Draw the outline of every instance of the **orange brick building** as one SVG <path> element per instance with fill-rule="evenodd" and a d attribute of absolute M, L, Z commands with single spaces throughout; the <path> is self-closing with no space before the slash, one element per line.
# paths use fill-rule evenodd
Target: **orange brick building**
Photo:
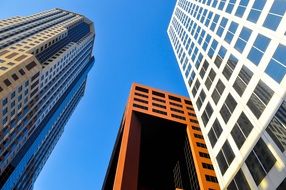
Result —
<path fill-rule="evenodd" d="M 121 189 L 128 190 L 142 189 L 140 190 L 155 189 L 220 189 L 200 128 L 191 101 L 187 98 L 137 84 L 133 84 L 125 111 L 118 134 L 103 186 L 105 190 L 113 189 L 117 190 Z"/>

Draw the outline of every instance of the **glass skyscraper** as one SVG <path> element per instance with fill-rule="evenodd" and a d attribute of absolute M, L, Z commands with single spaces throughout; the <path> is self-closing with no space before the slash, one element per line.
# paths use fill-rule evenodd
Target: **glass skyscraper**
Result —
<path fill-rule="evenodd" d="M 6 190 L 11 189 L 28 190 L 33 189 L 33 184 L 46 161 L 62 133 L 65 125 L 79 101 L 84 94 L 88 72 L 93 65 L 94 60 L 92 53 L 95 35 L 94 27 L 92 22 L 84 16 L 60 9 L 53 9 L 25 17 L 15 17 L 0 21 L 0 141 L 0 189 Z"/>
<path fill-rule="evenodd" d="M 217 176 L 221 189 L 286 189 L 286 79 L 286 29 L 286 1 L 280 0 L 178 0 L 175 7 L 168 29 L 168 34 L 189 94 L 194 106 Z"/>

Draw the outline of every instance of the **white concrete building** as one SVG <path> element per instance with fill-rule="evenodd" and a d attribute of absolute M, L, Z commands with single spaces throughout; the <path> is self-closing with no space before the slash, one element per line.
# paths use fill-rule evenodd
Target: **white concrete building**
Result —
<path fill-rule="evenodd" d="M 168 34 L 189 94 L 194 106 L 216 172 L 221 189 L 286 189 L 286 83 L 286 14 L 286 0 L 178 0 L 175 7 L 168 29 Z"/>

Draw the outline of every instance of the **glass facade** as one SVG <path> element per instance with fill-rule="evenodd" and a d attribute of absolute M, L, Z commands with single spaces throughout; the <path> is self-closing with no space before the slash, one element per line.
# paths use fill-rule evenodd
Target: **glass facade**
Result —
<path fill-rule="evenodd" d="M 0 189 L 6 190 L 15 189 L 25 189 L 29 190 L 33 188 L 33 184 L 42 168 L 56 144 L 62 133 L 65 125 L 84 93 L 86 84 L 87 75 L 93 64 L 94 60 L 92 52 L 95 35 L 92 22 L 83 16 L 67 11 L 59 9 L 54 9 L 26 17 L 18 17 L 6 20 L 0 20 L 0 44 L 0 59 L 4 69 L 1 73 L 0 88 L 0 116 L 1 120 L 0 129 Z"/>

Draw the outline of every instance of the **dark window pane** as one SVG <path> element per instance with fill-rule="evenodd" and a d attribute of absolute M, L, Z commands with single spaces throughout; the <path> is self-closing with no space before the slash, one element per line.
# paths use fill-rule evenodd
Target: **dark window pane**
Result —
<path fill-rule="evenodd" d="M 215 88 L 212 94 L 212 98 L 215 103 L 216 105 L 218 101 L 219 101 L 220 97 L 220 95 L 216 89 Z"/>
<path fill-rule="evenodd" d="M 220 94 L 222 94 L 225 88 L 225 85 L 221 82 L 223 81 L 219 80 L 216 86 L 216 87 Z"/>
<path fill-rule="evenodd" d="M 245 137 L 249 137 L 248 136 L 252 130 L 253 129 L 253 125 L 252 124 L 245 114 L 244 115 L 243 111 L 239 118 L 237 122 L 245 136 Z"/>
<path fill-rule="evenodd" d="M 237 93 L 238 93 L 241 97 L 244 91 L 245 91 L 246 85 L 238 76 L 233 85 L 233 86 Z"/>
<path fill-rule="evenodd" d="M 229 165 L 231 164 L 235 156 L 232 149 L 231 148 L 230 144 L 229 143 L 227 139 L 222 148 L 222 149 L 226 158 L 227 161 Z"/>
<path fill-rule="evenodd" d="M 222 149 L 217 156 L 216 158 L 221 172 L 222 174 L 223 175 L 226 171 L 228 169 L 228 165 L 224 156 L 223 155 Z"/>
<path fill-rule="evenodd" d="M 250 188 L 248 183 L 242 171 L 240 169 L 234 178 L 238 187 L 238 189 L 245 190 L 251 190 L 251 188 Z"/>
<path fill-rule="evenodd" d="M 265 171 L 264 171 L 262 166 L 260 165 L 258 160 L 254 153 L 255 152 L 251 152 L 247 158 L 245 162 L 254 180 L 257 186 L 258 185 L 259 185 L 262 180 L 266 175 Z"/>
<path fill-rule="evenodd" d="M 273 94 L 274 93 L 272 89 L 267 86 L 264 82 L 260 80 L 254 91 L 254 92 L 264 103 L 265 104 L 267 105 L 271 98 L 272 98 Z"/>
<path fill-rule="evenodd" d="M 254 148 L 254 151 L 262 164 L 266 172 L 268 173 L 273 166 L 275 164 L 276 160 L 272 153 L 271 152 L 268 148 L 264 141 L 260 138 Z"/>
<path fill-rule="evenodd" d="M 256 23 L 259 18 L 259 17 L 261 13 L 261 11 L 256 10 L 252 9 L 249 14 L 247 20 L 252 22 L 255 23 Z"/>
<path fill-rule="evenodd" d="M 222 132 L 223 131 L 221 126 L 218 120 L 216 119 L 213 125 L 213 128 L 215 133 L 217 137 L 218 138 L 219 138 Z"/>
<path fill-rule="evenodd" d="M 227 123 L 231 116 L 231 114 L 229 110 L 228 109 L 224 103 L 220 111 L 220 113 L 222 117 L 225 122 L 226 123 Z"/>
<path fill-rule="evenodd" d="M 213 148 L 215 144 L 216 144 L 217 140 L 217 139 L 212 128 L 211 128 L 208 134 L 209 139 L 212 146 Z"/>
<path fill-rule="evenodd" d="M 241 148 L 245 141 L 245 137 L 244 136 L 239 128 L 239 127 L 236 123 L 231 132 L 231 134 L 236 144 L 239 149 Z"/>
<path fill-rule="evenodd" d="M 232 114 L 237 105 L 237 103 L 231 94 L 229 94 L 226 99 L 225 103 L 230 111 Z"/>
<path fill-rule="evenodd" d="M 258 120 L 264 110 L 265 108 L 265 106 L 261 101 L 256 95 L 252 94 L 248 102 L 247 103 L 248 106 L 253 113 L 256 117 Z"/>

